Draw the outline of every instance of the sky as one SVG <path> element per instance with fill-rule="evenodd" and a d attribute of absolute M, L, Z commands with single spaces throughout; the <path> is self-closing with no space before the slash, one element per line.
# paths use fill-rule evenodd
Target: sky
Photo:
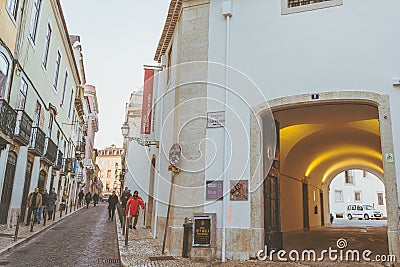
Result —
<path fill-rule="evenodd" d="M 122 140 L 121 127 L 124 121 L 125 113 L 125 104 L 129 99 L 130 94 L 134 91 L 140 90 L 143 85 L 144 77 L 143 65 L 153 65 L 157 63 L 153 59 L 167 14 L 170 0 L 147 0 L 143 1 L 131 0 L 116 0 L 112 1 L 100 0 L 61 0 L 63 10 L 69 33 L 80 36 L 84 57 L 85 70 L 87 83 L 96 86 L 99 109 L 99 130 L 95 138 L 95 148 L 101 149 L 111 145 L 122 146 Z"/>

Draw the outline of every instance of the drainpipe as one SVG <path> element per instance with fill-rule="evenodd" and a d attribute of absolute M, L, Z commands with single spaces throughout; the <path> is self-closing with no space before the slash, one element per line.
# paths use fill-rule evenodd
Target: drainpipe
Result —
<path fill-rule="evenodd" d="M 223 187 L 226 192 L 223 196 L 223 207 L 222 230 L 222 262 L 226 262 L 226 225 L 227 215 L 229 196 L 229 181 L 229 177 L 226 172 L 229 163 L 228 158 L 229 151 L 228 150 L 228 143 L 229 137 L 227 132 L 228 118 L 229 96 L 229 90 L 228 86 L 229 82 L 228 72 L 230 49 L 230 21 L 232 14 L 233 4 L 231 0 L 224 0 L 222 7 L 222 14 L 226 20 L 226 44 L 225 67 L 225 119 L 224 142 L 224 168 Z"/>

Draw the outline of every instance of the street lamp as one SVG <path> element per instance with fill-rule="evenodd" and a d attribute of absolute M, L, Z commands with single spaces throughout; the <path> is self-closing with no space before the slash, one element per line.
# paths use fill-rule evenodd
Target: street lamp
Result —
<path fill-rule="evenodd" d="M 159 147 L 159 141 L 155 141 L 142 140 L 141 138 L 137 137 L 130 137 L 128 136 L 130 128 L 128 123 L 126 122 L 125 121 L 121 127 L 121 129 L 123 137 L 129 141 L 136 141 L 139 145 L 144 146 L 150 146 L 155 145 L 153 146 Z"/>

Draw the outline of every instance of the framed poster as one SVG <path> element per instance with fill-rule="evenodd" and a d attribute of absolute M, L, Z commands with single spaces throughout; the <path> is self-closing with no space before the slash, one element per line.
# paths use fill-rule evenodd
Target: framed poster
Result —
<path fill-rule="evenodd" d="M 223 181 L 217 180 L 219 181 L 206 181 L 206 200 L 222 200 L 223 198 Z"/>
<path fill-rule="evenodd" d="M 211 245 L 211 233 L 212 217 L 210 216 L 196 216 L 194 217 L 193 230 L 193 246 L 205 246 L 207 247 Z"/>
<path fill-rule="evenodd" d="M 230 194 L 230 200 L 233 201 L 247 201 L 248 199 L 248 180 L 234 180 L 230 181 L 230 189 L 231 187 Z"/>

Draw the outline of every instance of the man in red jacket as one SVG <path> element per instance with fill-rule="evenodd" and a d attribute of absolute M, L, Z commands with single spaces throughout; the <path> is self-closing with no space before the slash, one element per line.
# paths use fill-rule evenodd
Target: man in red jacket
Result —
<path fill-rule="evenodd" d="M 138 191 L 136 190 L 133 195 L 129 198 L 127 203 L 126 206 L 126 211 L 129 217 L 129 228 L 134 229 L 136 229 L 136 225 L 138 220 L 139 212 L 139 206 L 141 206 L 144 210 L 144 202 L 141 197 L 138 196 Z M 132 220 L 132 216 L 134 217 L 134 222 L 132 226 L 131 224 Z"/>

